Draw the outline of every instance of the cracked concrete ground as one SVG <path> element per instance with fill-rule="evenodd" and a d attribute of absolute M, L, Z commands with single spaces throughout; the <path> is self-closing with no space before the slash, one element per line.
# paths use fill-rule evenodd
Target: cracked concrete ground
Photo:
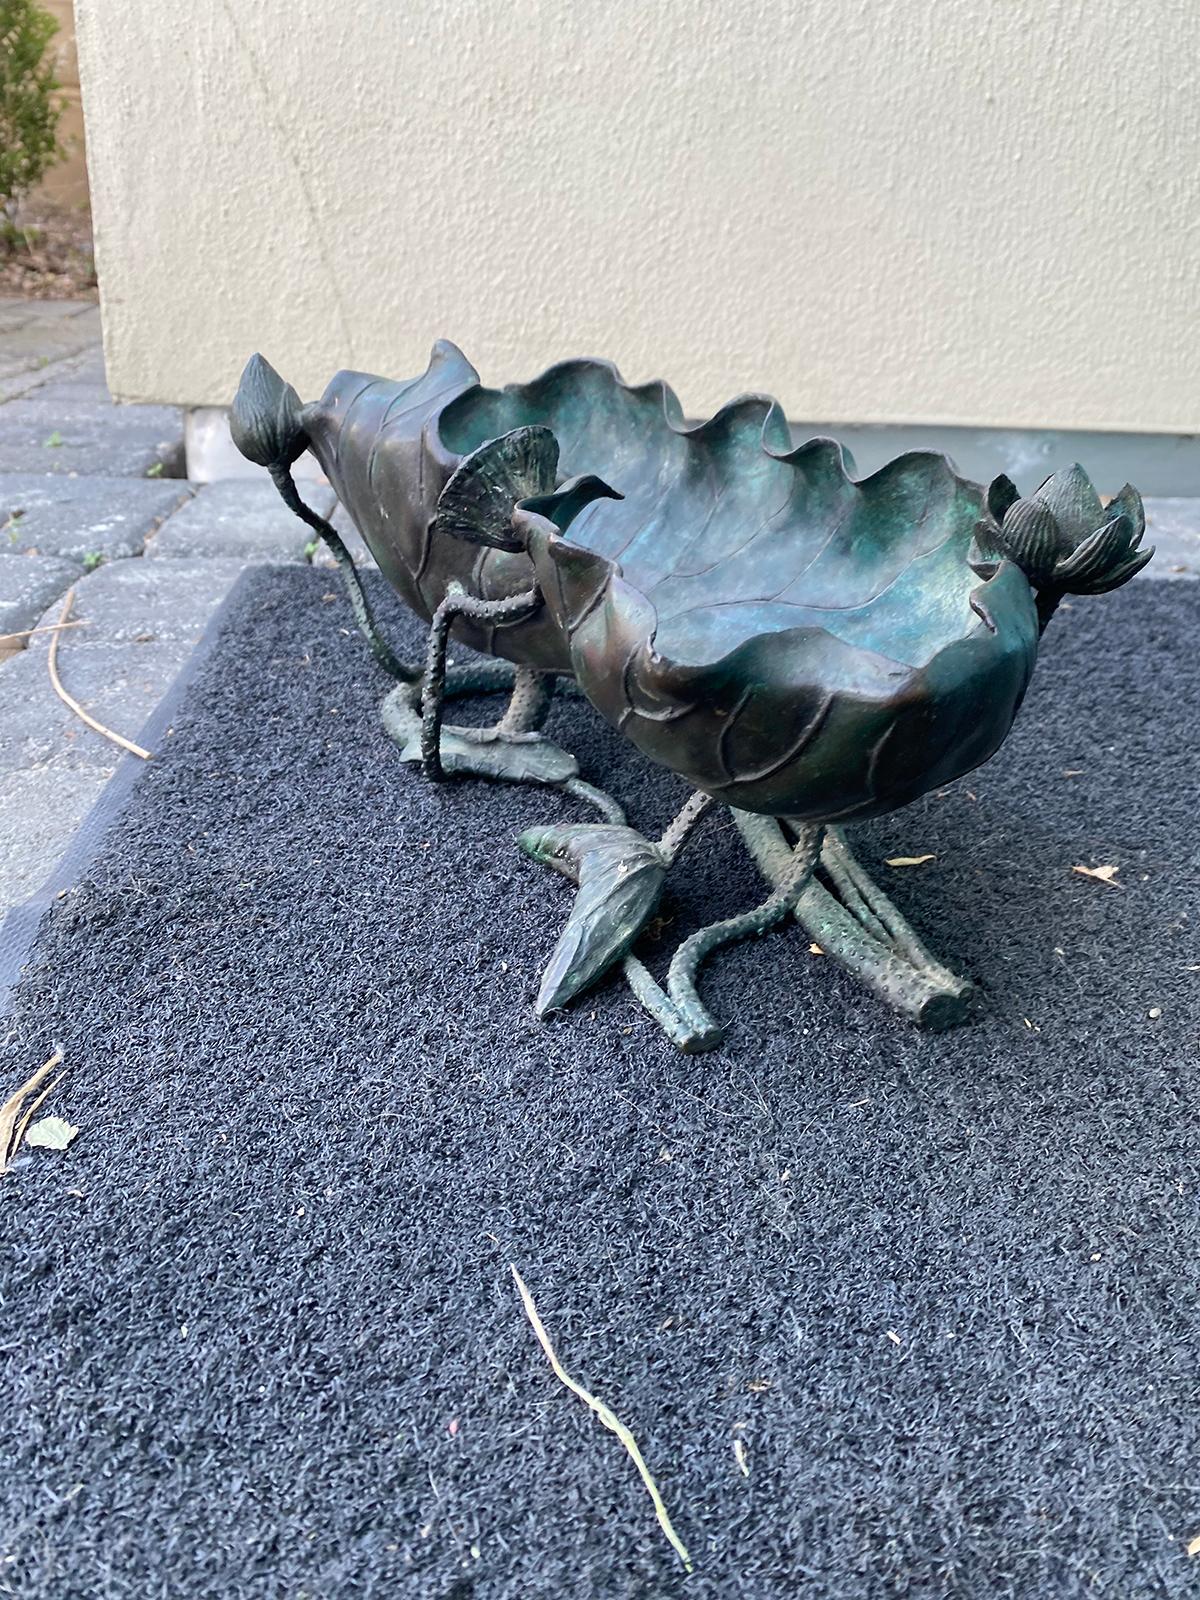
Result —
<path fill-rule="evenodd" d="M 304 562 L 311 555 L 310 532 L 286 510 L 265 478 L 201 484 L 184 480 L 182 415 L 170 407 L 113 405 L 105 385 L 98 311 L 92 303 L 0 301 L 0 913 L 30 895 L 47 878 L 122 756 L 118 748 L 87 728 L 54 693 L 48 673 L 49 634 L 24 631 L 52 627 L 73 584 L 76 626 L 62 632 L 57 660 L 64 685 L 100 722 L 134 739 L 197 641 L 211 615 L 246 564 Z M 1148 499 L 1148 540 L 1159 548 L 1145 578 L 1200 577 L 1200 499 Z M 305 481 L 301 491 L 323 515 L 331 512 L 361 562 L 369 559 L 326 486 Z"/>

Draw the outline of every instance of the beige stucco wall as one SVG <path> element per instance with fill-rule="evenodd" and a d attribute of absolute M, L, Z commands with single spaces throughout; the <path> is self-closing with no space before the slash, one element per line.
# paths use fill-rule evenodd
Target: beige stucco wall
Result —
<path fill-rule="evenodd" d="M 697 415 L 744 387 L 776 391 L 796 418 L 1193 431 L 1200 429 L 1200 5 L 1191 0 L 762 0 L 336 0 L 191 0 L 177 11 L 158 0 L 77 0 L 78 24 L 110 381 L 124 398 L 225 403 L 247 353 L 260 348 L 311 398 L 341 364 L 402 376 L 421 370 L 435 335 L 459 341 L 490 382 L 526 376 L 565 354 L 609 354 L 632 380 L 665 375 Z"/>

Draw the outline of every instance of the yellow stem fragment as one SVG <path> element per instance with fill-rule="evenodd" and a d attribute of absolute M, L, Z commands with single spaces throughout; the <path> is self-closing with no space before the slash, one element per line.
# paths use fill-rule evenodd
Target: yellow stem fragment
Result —
<path fill-rule="evenodd" d="M 39 635 L 45 633 L 55 634 L 63 629 L 81 627 L 87 625 L 85 618 L 76 620 L 56 623 L 8 633 L 0 634 L 0 647 L 6 646 L 14 641 Z"/>
<path fill-rule="evenodd" d="M 15 1158 L 34 1115 L 43 1103 L 62 1081 L 64 1074 L 60 1074 L 51 1081 L 32 1102 L 22 1117 L 14 1133 L 10 1154 Z"/>
<path fill-rule="evenodd" d="M 674 1529 L 659 1490 L 632 1434 L 605 1403 L 591 1394 L 563 1368 L 538 1313 L 532 1297 L 515 1264 L 510 1263 L 510 1268 L 528 1318 L 557 1378 L 592 1410 L 603 1424 L 616 1435 L 632 1459 L 652 1500 L 659 1525 L 689 1574 L 694 1570 L 690 1554 Z"/>

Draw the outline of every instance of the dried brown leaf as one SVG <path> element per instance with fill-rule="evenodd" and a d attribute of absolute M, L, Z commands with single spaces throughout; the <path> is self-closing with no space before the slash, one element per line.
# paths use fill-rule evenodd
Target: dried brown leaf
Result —
<path fill-rule="evenodd" d="M 59 1074 L 47 1084 L 25 1109 L 13 1136 L 11 1148 L 13 1157 L 19 1149 L 33 1118 L 41 1106 L 53 1091 L 57 1088 L 65 1074 Z"/>
<path fill-rule="evenodd" d="M 1097 880 L 1118 888 L 1123 886 L 1115 881 L 1115 876 L 1119 869 L 1118 865 L 1106 864 L 1095 868 L 1080 864 L 1076 864 L 1071 869 L 1076 873 Z"/>
<path fill-rule="evenodd" d="M 7 1171 L 9 1162 L 15 1153 L 17 1142 L 14 1138 L 14 1133 L 29 1097 L 34 1094 L 45 1079 L 63 1060 L 62 1050 L 55 1050 L 51 1057 L 0 1107 L 0 1174 Z"/>

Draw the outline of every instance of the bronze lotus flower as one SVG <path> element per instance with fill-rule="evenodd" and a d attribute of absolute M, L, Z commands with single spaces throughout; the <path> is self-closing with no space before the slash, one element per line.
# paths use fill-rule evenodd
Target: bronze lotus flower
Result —
<path fill-rule="evenodd" d="M 969 987 L 937 965 L 851 857 L 835 824 L 897 808 L 987 760 L 1008 733 L 1034 668 L 1039 636 L 1062 593 L 1103 593 L 1143 566 L 1141 499 L 1128 487 L 1105 509 L 1081 468 L 1057 474 L 1024 500 L 1005 477 L 986 490 L 959 477 L 942 455 L 910 452 L 862 480 L 834 440 L 795 441 L 779 405 L 762 395 L 737 398 L 705 423 L 687 425 L 675 395 L 662 383 L 630 386 L 604 361 L 566 361 L 529 383 L 488 390 L 455 346 L 439 342 L 425 374 L 406 383 L 342 372 L 317 403 L 305 406 L 260 357 L 250 364 L 234 408 L 234 438 L 343 559 L 357 612 L 381 663 L 402 680 L 384 708 L 387 728 L 431 776 L 469 772 L 553 785 L 601 810 L 602 822 L 527 834 L 525 849 L 576 880 L 580 900 L 543 982 L 543 1004 L 559 1004 L 618 960 L 641 1000 L 680 1044 L 696 1048 L 717 1036 L 691 982 L 713 929 L 680 949 L 664 992 L 631 952 L 679 846 L 714 801 L 729 806 L 775 890 L 765 905 L 716 928 L 718 943 L 795 913 L 880 993 L 926 1022 L 960 1017 Z M 571 684 L 640 751 L 693 785 L 697 795 L 661 842 L 645 841 L 540 731 L 555 684 Z M 398 664 L 371 624 L 364 595 L 333 531 L 298 501 L 288 467 L 304 444 L 312 449 L 391 585 L 432 628 L 424 669 Z M 514 690 L 508 712 L 494 729 L 443 728 L 445 695 L 505 685 Z M 466 669 L 446 668 L 450 632 L 495 661 Z"/>
<path fill-rule="evenodd" d="M 1046 479 L 1030 496 L 1023 498 L 1004 474 L 990 484 L 986 500 L 991 520 L 982 525 L 976 549 L 976 571 L 993 571 L 1005 557 L 1019 566 L 1036 592 L 1040 626 L 1043 630 L 1064 594 L 1097 595 L 1116 589 L 1138 573 L 1150 560 L 1154 550 L 1138 550 L 1145 528 L 1144 506 L 1137 490 L 1127 483 L 1105 506 L 1085 471 L 1077 464 Z"/>

